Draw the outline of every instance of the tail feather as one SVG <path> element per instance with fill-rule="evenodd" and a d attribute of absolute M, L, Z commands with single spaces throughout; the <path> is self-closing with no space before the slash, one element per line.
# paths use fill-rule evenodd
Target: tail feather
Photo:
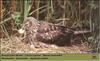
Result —
<path fill-rule="evenodd" d="M 80 34 L 92 33 L 90 32 L 92 31 L 88 31 L 84 30 L 82 31 L 74 31 L 74 33 L 75 35 Z"/>

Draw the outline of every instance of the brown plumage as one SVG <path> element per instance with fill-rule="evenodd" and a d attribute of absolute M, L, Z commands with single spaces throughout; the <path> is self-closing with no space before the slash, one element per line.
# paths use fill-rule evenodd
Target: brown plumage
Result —
<path fill-rule="evenodd" d="M 34 18 L 33 17 L 29 17 L 25 19 L 23 23 L 22 29 L 24 29 L 26 33 L 25 40 L 26 43 L 29 43 L 34 45 L 38 43 L 38 42 L 42 42 L 51 44 L 52 43 L 60 46 L 69 45 L 70 43 L 70 41 L 74 34 L 79 34 L 77 33 L 79 32 L 76 32 L 73 30 L 69 28 L 62 26 L 50 23 L 43 21 L 38 21 Z M 80 31 L 79 33 L 83 33 Z"/>

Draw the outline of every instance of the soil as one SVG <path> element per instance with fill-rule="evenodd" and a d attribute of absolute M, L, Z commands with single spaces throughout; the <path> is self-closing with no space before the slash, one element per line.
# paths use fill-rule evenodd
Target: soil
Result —
<path fill-rule="evenodd" d="M 52 44 L 48 44 L 48 45 L 44 43 L 41 42 L 42 45 L 46 45 L 48 47 L 42 47 L 36 48 L 32 45 L 26 44 L 21 41 L 21 37 L 13 36 L 10 38 L 2 38 L 0 39 L 1 41 L 1 53 L 90 53 L 86 51 L 90 50 L 89 49 L 88 43 L 87 42 L 79 43 L 73 43 L 69 46 L 60 46 L 62 47 L 58 46 Z"/>

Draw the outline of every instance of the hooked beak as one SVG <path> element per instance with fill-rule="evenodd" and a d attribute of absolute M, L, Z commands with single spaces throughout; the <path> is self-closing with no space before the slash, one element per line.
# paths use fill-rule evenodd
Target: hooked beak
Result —
<path fill-rule="evenodd" d="M 18 33 L 23 34 L 25 33 L 25 30 L 21 29 L 20 30 L 19 28 Z"/>

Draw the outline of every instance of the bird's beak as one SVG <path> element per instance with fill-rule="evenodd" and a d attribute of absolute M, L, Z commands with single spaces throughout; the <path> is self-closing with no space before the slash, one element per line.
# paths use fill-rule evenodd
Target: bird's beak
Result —
<path fill-rule="evenodd" d="M 25 30 L 21 29 L 20 30 L 19 28 L 18 33 L 23 34 L 25 33 Z"/>

